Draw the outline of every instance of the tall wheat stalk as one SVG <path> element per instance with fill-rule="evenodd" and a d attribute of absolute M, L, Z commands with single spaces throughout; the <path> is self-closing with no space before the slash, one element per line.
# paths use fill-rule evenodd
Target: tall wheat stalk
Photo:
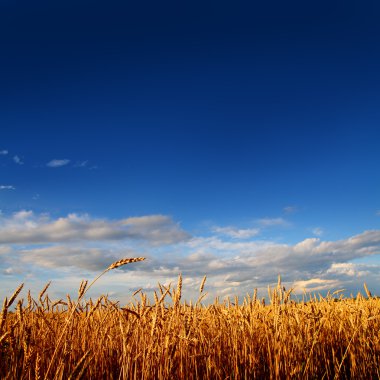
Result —
<path fill-rule="evenodd" d="M 103 275 L 109 271 L 131 263 L 142 261 L 146 259 L 145 257 L 139 257 L 137 258 L 125 258 L 114 262 L 93 280 L 88 287 L 84 286 L 82 291 L 79 292 L 78 300 L 75 305 L 73 305 L 71 313 L 67 319 L 65 324 L 58 339 L 55 349 L 51 357 L 50 362 L 44 377 L 45 380 L 48 378 L 52 364 L 59 349 L 62 339 L 71 320 L 81 300 L 88 291 Z"/>

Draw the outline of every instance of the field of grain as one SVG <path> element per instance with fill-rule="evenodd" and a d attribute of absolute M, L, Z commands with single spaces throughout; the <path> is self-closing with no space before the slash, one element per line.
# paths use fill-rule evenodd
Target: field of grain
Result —
<path fill-rule="evenodd" d="M 380 355 L 380 299 L 373 297 L 365 286 L 365 296 L 337 299 L 337 294 L 325 297 L 310 297 L 301 302 L 294 302 L 290 291 L 286 291 L 279 280 L 278 286 L 269 290 L 269 301 L 258 300 L 255 291 L 243 299 L 221 301 L 217 299 L 211 304 L 203 305 L 204 281 L 200 285 L 198 302 L 189 303 L 181 299 L 182 276 L 174 286 L 159 285 L 152 301 L 141 291 L 136 292 L 134 301 L 124 307 L 104 296 L 96 300 L 86 299 L 86 293 L 92 284 L 82 283 L 76 300 L 68 299 L 55 301 L 49 298 L 47 286 L 35 300 L 29 293 L 27 299 L 19 299 L 20 288 L 8 299 L 4 300 L 0 323 L 0 379 L 258 379 L 374 379 L 380 377 L 379 363 Z M 104 272 L 132 262 L 141 259 L 123 259 L 113 264 Z"/>

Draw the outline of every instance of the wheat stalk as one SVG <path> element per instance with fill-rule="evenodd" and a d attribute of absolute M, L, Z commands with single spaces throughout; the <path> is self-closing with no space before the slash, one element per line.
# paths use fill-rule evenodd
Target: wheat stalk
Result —
<path fill-rule="evenodd" d="M 21 291 L 24 285 L 24 283 L 22 283 L 15 291 L 9 300 L 7 304 L 7 308 L 9 308 L 12 304 L 18 295 Z"/>
<path fill-rule="evenodd" d="M 49 281 L 42 290 L 39 295 L 39 299 L 42 306 L 43 306 L 43 302 L 42 298 L 45 293 L 51 284 L 51 281 Z"/>
<path fill-rule="evenodd" d="M 366 294 L 368 298 L 372 298 L 372 294 L 368 288 L 366 284 L 367 283 L 364 283 L 364 287 Z"/>
<path fill-rule="evenodd" d="M 88 281 L 87 280 L 83 280 L 80 285 L 80 287 L 78 291 L 78 299 L 81 299 L 82 298 L 88 283 Z"/>
<path fill-rule="evenodd" d="M 205 275 L 202 280 L 201 285 L 200 283 L 199 293 L 202 293 L 204 289 L 205 284 L 207 277 L 206 275 Z"/>
<path fill-rule="evenodd" d="M 8 302 L 6 297 L 4 300 L 1 316 L 0 327 L 0 333 L 1 333 L 5 324 L 6 318 L 7 320 L 8 308 Z"/>
<path fill-rule="evenodd" d="M 69 322 L 73 316 L 80 301 L 80 300 L 88 291 L 94 284 L 97 280 L 110 270 L 115 269 L 128 264 L 145 260 L 145 257 L 140 257 L 136 258 L 125 258 L 114 262 L 92 281 L 90 285 L 83 291 L 76 304 L 72 309 L 70 316 L 66 319 L 66 323 L 59 337 L 57 342 L 56 347 L 50 360 L 49 365 L 45 374 L 45 380 L 49 378 L 48 376 L 54 359 L 57 354 L 61 341 L 66 330 Z"/>
<path fill-rule="evenodd" d="M 175 292 L 174 302 L 174 306 L 176 309 L 179 305 L 179 304 L 182 294 L 182 274 L 180 273 L 178 277 L 177 288 Z"/>

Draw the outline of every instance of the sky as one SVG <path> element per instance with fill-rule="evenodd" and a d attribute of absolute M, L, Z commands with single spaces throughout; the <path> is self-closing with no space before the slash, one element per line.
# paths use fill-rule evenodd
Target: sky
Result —
<path fill-rule="evenodd" d="M 36 294 L 52 279 L 50 292 L 56 298 L 75 293 L 82 279 L 93 279 L 111 263 L 122 258 L 143 256 L 148 259 L 106 274 L 92 290 L 92 297 L 105 293 L 124 302 L 140 286 L 150 294 L 160 283 L 174 283 L 182 272 L 186 297 L 195 297 L 204 274 L 208 277 L 205 288 L 210 297 L 243 296 L 257 288 L 264 296 L 267 285 L 275 284 L 280 273 L 287 288 L 293 287 L 296 293 L 345 289 L 347 295 L 363 292 L 364 281 L 374 294 L 380 294 L 380 149 L 380 87 L 379 2 L 365 0 L 361 2 L 343 1 L 187 2 L 1 1 L 0 10 L 0 299 L 8 295 L 22 282 Z"/>

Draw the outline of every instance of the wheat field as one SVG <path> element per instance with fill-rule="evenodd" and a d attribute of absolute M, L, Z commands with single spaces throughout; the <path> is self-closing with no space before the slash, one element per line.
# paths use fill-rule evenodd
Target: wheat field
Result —
<path fill-rule="evenodd" d="M 291 290 L 286 291 L 279 280 L 277 286 L 269 290 L 267 301 L 257 299 L 256 291 L 242 299 L 215 300 L 212 304 L 203 304 L 205 277 L 200 285 L 198 301 L 191 303 L 182 300 L 182 275 L 173 287 L 159 284 L 152 300 L 140 290 L 136 292 L 132 302 L 124 307 L 103 295 L 98 300 L 86 299 L 86 293 L 93 283 L 109 270 L 144 259 L 142 258 L 120 260 L 112 264 L 89 285 L 85 280 L 80 285 L 77 299 L 51 300 L 48 294 L 48 284 L 35 299 L 29 292 L 26 299 L 19 299 L 21 285 L 10 298 L 4 300 L 0 323 L 0 379 L 299 379 L 380 379 L 379 361 L 380 355 L 380 299 L 373 297 L 365 285 L 365 297 L 359 293 L 355 298 L 344 298 L 335 293 L 325 297 L 310 296 L 302 301 L 294 302 Z"/>

